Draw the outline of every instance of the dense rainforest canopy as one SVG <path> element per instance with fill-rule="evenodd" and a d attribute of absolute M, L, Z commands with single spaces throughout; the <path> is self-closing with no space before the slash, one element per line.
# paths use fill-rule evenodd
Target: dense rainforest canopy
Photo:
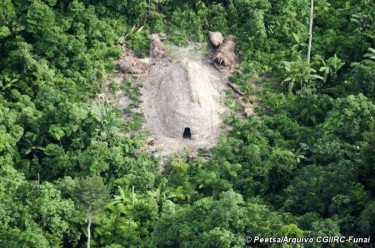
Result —
<path fill-rule="evenodd" d="M 0 0 L 0 247 L 9 248 L 86 247 L 89 235 L 88 222 L 91 226 L 91 247 L 246 247 L 245 237 L 311 237 L 336 236 L 375 237 L 375 3 L 370 0 L 315 0 L 311 64 L 306 62 L 310 0 L 218 0 L 214 1 L 146 0 Z M 235 35 L 239 62 L 231 79 L 245 94 L 244 100 L 257 96 L 257 116 L 240 117 L 235 99 L 228 96 L 228 107 L 234 112 L 225 120 L 232 128 L 211 151 L 212 157 L 177 155 L 168 157 L 160 169 L 161 159 L 141 151 L 147 135 L 137 131 L 142 123 L 142 116 L 123 119 L 123 110 L 107 104 L 99 104 L 93 100 L 113 71 L 113 61 L 122 56 L 118 38 L 125 35 L 125 44 L 143 56 L 148 54 L 150 33 L 165 32 L 170 43 L 183 46 L 192 41 L 206 42 L 209 30 Z M 132 78 L 124 87 L 136 100 L 139 91 L 131 87 Z M 320 248 L 324 244 L 312 243 L 303 246 Z M 359 247 L 359 243 L 347 243 L 344 247 Z"/>

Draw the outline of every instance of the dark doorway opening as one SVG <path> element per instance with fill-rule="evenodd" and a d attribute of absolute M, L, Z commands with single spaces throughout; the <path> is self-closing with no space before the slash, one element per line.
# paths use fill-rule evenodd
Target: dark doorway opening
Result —
<path fill-rule="evenodd" d="M 191 132 L 190 128 L 185 128 L 183 134 L 183 138 L 186 139 L 191 139 Z"/>

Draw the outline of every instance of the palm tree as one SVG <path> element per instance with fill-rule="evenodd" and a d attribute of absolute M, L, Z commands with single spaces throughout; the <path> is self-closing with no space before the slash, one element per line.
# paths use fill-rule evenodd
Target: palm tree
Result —
<path fill-rule="evenodd" d="M 281 62 L 283 63 L 288 77 L 282 81 L 282 84 L 287 82 L 288 86 L 288 91 L 291 92 L 295 89 L 296 90 L 298 90 L 306 88 L 310 88 L 314 87 L 314 84 L 316 80 L 323 80 L 322 76 L 317 75 L 315 69 L 311 68 L 310 64 L 302 60 L 300 56 L 299 55 L 297 60 L 291 62 L 283 61 Z"/>

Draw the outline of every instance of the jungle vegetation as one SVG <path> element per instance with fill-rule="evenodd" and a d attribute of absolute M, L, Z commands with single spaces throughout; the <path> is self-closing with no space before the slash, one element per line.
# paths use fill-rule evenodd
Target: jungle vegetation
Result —
<path fill-rule="evenodd" d="M 9 248 L 86 247 L 90 236 L 90 247 L 246 247 L 245 236 L 280 237 L 354 236 L 375 238 L 375 2 L 368 0 L 315 0 L 311 62 L 307 62 L 310 0 L 125 0 L 0 0 L 0 247 Z M 145 135 L 138 132 L 140 119 L 123 119 L 121 110 L 106 104 L 98 104 L 92 99 L 113 71 L 113 61 L 121 56 L 118 38 L 127 34 L 125 44 L 140 54 L 147 55 L 150 33 L 165 32 L 172 43 L 183 46 L 190 41 L 206 42 L 209 30 L 235 35 L 240 62 L 231 78 L 248 97 L 257 95 L 257 116 L 241 117 L 235 113 L 226 120 L 233 130 L 223 136 L 213 149 L 211 158 L 176 155 L 169 157 L 162 171 L 159 167 L 160 159 L 139 150 L 145 143 Z M 143 27 L 142 32 L 131 32 L 134 27 Z M 305 247 L 321 247 L 323 244 L 310 244 Z M 356 243 L 345 247 L 360 247 Z"/>

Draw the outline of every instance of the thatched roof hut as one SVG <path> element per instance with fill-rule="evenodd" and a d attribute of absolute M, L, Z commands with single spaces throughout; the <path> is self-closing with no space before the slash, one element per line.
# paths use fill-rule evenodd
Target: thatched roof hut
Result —
<path fill-rule="evenodd" d="M 209 137 L 213 131 L 217 129 L 220 124 L 219 111 L 219 92 L 213 83 L 211 76 L 202 65 L 197 62 L 190 61 L 186 61 L 181 63 L 172 65 L 163 75 L 154 81 L 156 85 L 155 99 L 156 103 L 155 108 L 156 116 L 160 123 L 159 130 L 170 138 L 199 140 Z"/>

